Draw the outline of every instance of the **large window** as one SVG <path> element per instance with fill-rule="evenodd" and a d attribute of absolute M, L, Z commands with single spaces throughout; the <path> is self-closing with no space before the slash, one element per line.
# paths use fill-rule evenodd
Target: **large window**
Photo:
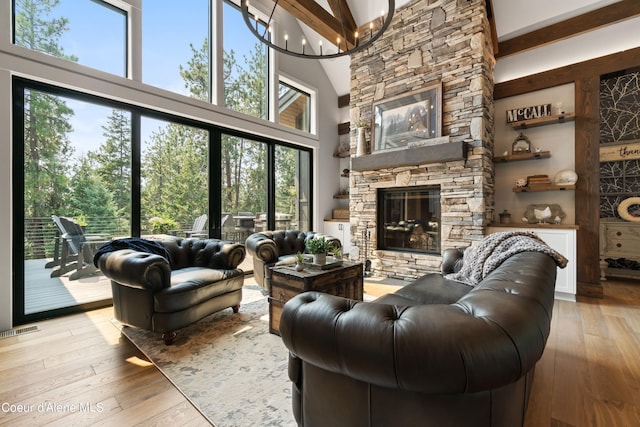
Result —
<path fill-rule="evenodd" d="M 195 218 L 208 213 L 209 187 L 208 183 L 209 159 L 209 131 L 173 122 L 161 121 L 143 117 L 141 121 L 142 146 L 141 173 L 141 231 L 142 235 L 153 234 L 172 234 L 190 238 L 188 231 L 192 229 Z"/>
<path fill-rule="evenodd" d="M 293 83 L 289 83 L 281 80 L 279 86 L 279 94 L 278 98 L 279 112 L 279 123 L 288 127 L 309 132 L 311 131 L 311 95 L 303 90 L 296 87 Z"/>
<path fill-rule="evenodd" d="M 142 54 L 143 82 L 168 90 L 206 101 L 210 101 L 210 37 L 209 0 L 189 0 L 188 5 L 171 0 L 142 0 Z"/>
<path fill-rule="evenodd" d="M 55 2 L 42 0 L 14 0 L 14 43 L 17 45 L 121 76 L 127 76 L 127 14 L 103 1 L 75 0 L 60 0 Z"/>
<path fill-rule="evenodd" d="M 311 187 L 310 152 L 283 146 L 276 146 L 275 155 L 275 229 L 295 229 L 305 231 L 310 230 L 310 191 Z"/>
<path fill-rule="evenodd" d="M 230 2 L 225 0 L 223 9 L 224 23 L 224 31 L 223 35 L 224 45 L 223 71 L 224 87 L 224 106 L 235 111 L 241 112 L 259 118 L 268 119 L 268 50 L 265 44 L 259 42 L 246 26 L 239 8 Z"/>

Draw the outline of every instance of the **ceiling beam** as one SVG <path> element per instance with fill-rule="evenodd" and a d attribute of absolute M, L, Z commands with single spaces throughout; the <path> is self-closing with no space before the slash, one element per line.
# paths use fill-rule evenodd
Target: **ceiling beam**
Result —
<path fill-rule="evenodd" d="M 565 39 L 575 35 L 589 31 L 627 19 L 640 14 L 640 1 L 636 0 L 622 0 L 618 2 L 566 20 L 499 43 L 496 55 L 496 59 L 528 50 L 546 44 Z"/>
<path fill-rule="evenodd" d="M 345 31 L 352 34 L 356 31 L 358 27 L 352 14 L 348 4 L 346 0 L 328 0 L 329 5 L 332 11 L 334 16 L 340 21 L 344 23 Z"/>
<path fill-rule="evenodd" d="M 343 26 L 338 18 L 330 13 L 313 0 L 279 0 L 277 3 L 295 17 L 304 23 L 330 42 L 336 46 L 339 37 L 341 41 L 341 47 L 343 50 L 345 41 L 348 49 L 353 48 L 356 28 L 355 23 L 351 24 L 348 19 Z M 332 9 L 342 6 L 343 16 L 349 16 L 351 21 L 353 21 L 353 17 L 345 0 L 334 0 L 330 1 Z"/>
<path fill-rule="evenodd" d="M 496 27 L 495 16 L 493 12 L 493 7 L 492 0 L 486 0 L 485 4 L 486 8 L 487 18 L 489 22 L 490 29 L 494 56 L 498 56 L 497 55 L 499 51 L 499 46 Z"/>

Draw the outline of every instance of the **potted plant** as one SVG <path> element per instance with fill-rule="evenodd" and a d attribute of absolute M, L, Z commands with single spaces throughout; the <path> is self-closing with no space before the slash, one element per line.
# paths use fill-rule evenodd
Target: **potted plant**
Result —
<path fill-rule="evenodd" d="M 341 248 L 337 247 L 338 246 L 333 246 L 332 250 L 332 254 L 335 260 L 338 260 L 342 259 L 342 253 Z"/>
<path fill-rule="evenodd" d="M 333 251 L 334 245 L 323 237 L 315 237 L 306 241 L 306 246 L 310 253 L 313 254 L 315 264 L 322 265 L 326 263 L 326 254 Z"/>
<path fill-rule="evenodd" d="M 509 224 L 511 221 L 511 215 L 506 209 L 499 213 L 500 221 L 501 224 Z"/>
<path fill-rule="evenodd" d="M 296 271 L 302 271 L 304 268 L 304 263 L 303 265 L 304 258 L 303 254 L 301 252 L 297 252 L 296 257 L 296 262 L 295 267 Z"/>

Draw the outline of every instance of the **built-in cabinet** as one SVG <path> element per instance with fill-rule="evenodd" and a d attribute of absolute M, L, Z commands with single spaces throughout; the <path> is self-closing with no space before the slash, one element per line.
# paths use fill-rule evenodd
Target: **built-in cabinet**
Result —
<path fill-rule="evenodd" d="M 337 238 L 341 241 L 343 250 L 341 251 L 345 257 L 348 257 L 352 248 L 351 238 L 350 223 L 348 220 L 324 220 L 324 233 Z"/>
<path fill-rule="evenodd" d="M 577 248 L 577 227 L 563 228 L 550 225 L 545 225 L 529 227 L 508 227 L 495 225 L 488 228 L 489 234 L 501 231 L 529 231 L 534 233 L 544 241 L 549 246 L 563 255 L 569 260 L 568 264 L 564 269 L 558 268 L 555 291 L 555 298 L 560 299 L 574 301 L 577 287 L 577 260 L 576 256 Z"/>

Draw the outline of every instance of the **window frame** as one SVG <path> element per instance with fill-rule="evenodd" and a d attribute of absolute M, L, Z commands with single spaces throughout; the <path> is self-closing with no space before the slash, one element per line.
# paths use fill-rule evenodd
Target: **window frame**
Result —
<path fill-rule="evenodd" d="M 146 117 L 203 129 L 209 131 L 209 194 L 208 207 L 210 218 L 219 218 L 222 212 L 221 201 L 221 168 L 212 166 L 221 164 L 220 150 L 222 134 L 226 134 L 268 144 L 268 202 L 269 216 L 273 217 L 275 213 L 275 193 L 274 182 L 275 146 L 280 145 L 309 153 L 309 169 L 310 173 L 309 192 L 313 192 L 313 174 L 314 164 L 313 149 L 273 138 L 247 132 L 180 116 L 175 112 L 171 113 L 154 109 L 130 102 L 115 100 L 83 91 L 14 75 L 11 80 L 12 92 L 12 122 L 13 132 L 12 143 L 13 151 L 12 166 L 14 171 L 20 171 L 24 162 L 24 90 L 36 90 L 50 94 L 131 112 L 131 236 L 140 237 L 141 230 L 141 117 Z M 110 300 L 100 301 L 38 313 L 24 314 L 24 294 L 25 278 L 23 245 L 12 245 L 13 295 L 13 324 L 19 325 L 51 317 L 68 315 L 110 305 Z M 12 188 L 12 204 L 13 217 L 12 232 L 14 236 L 24 236 L 24 179 L 13 179 Z M 208 235 L 213 238 L 221 238 L 221 229 L 219 221 L 208 221 Z M 310 224 L 313 224 L 313 199 L 309 200 Z"/>

